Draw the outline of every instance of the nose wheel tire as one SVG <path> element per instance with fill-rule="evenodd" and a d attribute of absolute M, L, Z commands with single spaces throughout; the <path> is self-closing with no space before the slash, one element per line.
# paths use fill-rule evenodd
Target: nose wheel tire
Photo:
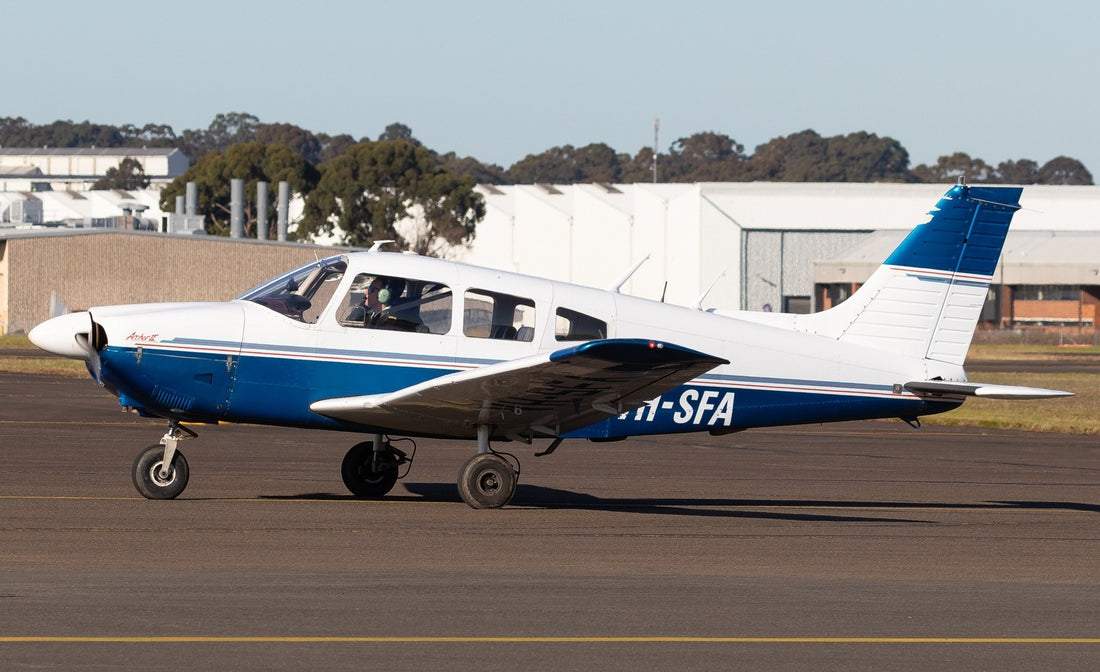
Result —
<path fill-rule="evenodd" d="M 132 473 L 133 482 L 138 492 L 147 499 L 174 499 L 186 488 L 189 477 L 189 469 L 187 461 L 183 454 L 177 450 L 174 455 L 166 475 L 161 474 L 164 457 L 165 445 L 155 444 L 143 450 L 134 461 Z"/>
<path fill-rule="evenodd" d="M 341 472 L 344 483 L 348 490 L 357 497 L 367 499 L 378 499 L 387 494 L 393 487 L 398 479 L 401 457 L 393 450 L 383 451 L 376 460 L 373 441 L 367 441 L 355 445 L 346 454 L 342 463 Z"/>
<path fill-rule="evenodd" d="M 465 462 L 459 472 L 458 485 L 460 496 L 471 507 L 476 509 L 499 508 L 511 501 L 515 491 L 517 480 L 516 473 L 511 464 L 501 457 L 491 453 L 479 453 Z"/>

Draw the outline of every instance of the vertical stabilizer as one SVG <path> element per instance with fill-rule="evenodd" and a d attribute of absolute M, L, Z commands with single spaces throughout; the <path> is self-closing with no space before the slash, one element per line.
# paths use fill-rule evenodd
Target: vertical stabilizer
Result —
<path fill-rule="evenodd" d="M 856 293 L 837 307 L 812 316 L 799 326 L 805 330 L 881 350 L 962 365 L 965 358 L 1014 212 L 1019 209 L 1020 187 L 983 187 L 959 185 L 949 190 L 933 210 L 929 221 L 916 227 Z"/>

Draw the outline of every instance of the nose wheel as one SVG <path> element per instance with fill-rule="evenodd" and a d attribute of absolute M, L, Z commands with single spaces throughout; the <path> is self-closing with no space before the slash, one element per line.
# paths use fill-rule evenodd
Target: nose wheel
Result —
<path fill-rule="evenodd" d="M 164 466 L 165 446 L 156 443 L 142 451 L 134 461 L 132 475 L 134 485 L 138 492 L 147 499 L 174 499 L 186 488 L 189 477 L 189 466 L 182 452 L 176 451 L 165 471 Z"/>
<path fill-rule="evenodd" d="M 181 426 L 174 420 L 170 422 L 168 431 L 158 444 L 151 445 L 142 451 L 135 459 L 132 470 L 132 479 L 137 492 L 148 499 L 173 499 L 183 492 L 189 481 L 189 466 L 183 454 L 177 450 L 178 441 L 196 437 L 195 432 Z"/>

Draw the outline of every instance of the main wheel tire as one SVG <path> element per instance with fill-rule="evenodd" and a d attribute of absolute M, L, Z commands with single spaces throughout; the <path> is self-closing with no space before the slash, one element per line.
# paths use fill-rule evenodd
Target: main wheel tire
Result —
<path fill-rule="evenodd" d="M 380 471 L 373 471 L 374 457 L 373 440 L 354 445 L 347 453 L 342 462 L 341 473 L 345 486 L 356 497 L 368 499 L 378 499 L 387 494 L 393 487 L 398 479 L 399 466 L 391 451 L 387 451 L 386 467 Z"/>
<path fill-rule="evenodd" d="M 154 444 L 143 450 L 135 459 L 132 471 L 133 482 L 138 492 L 147 499 L 174 499 L 186 488 L 189 478 L 189 466 L 182 452 L 176 451 L 166 477 L 162 477 L 160 473 L 164 455 L 164 445 Z"/>
<path fill-rule="evenodd" d="M 499 508 L 511 501 L 515 491 L 517 479 L 513 466 L 500 456 L 490 453 L 482 453 L 474 456 L 464 463 L 459 473 L 458 484 L 459 493 L 465 503 L 474 509 Z"/>

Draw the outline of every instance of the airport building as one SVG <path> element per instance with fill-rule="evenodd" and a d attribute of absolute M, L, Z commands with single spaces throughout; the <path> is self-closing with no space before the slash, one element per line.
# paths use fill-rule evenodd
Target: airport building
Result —
<path fill-rule="evenodd" d="M 0 192 L 87 191 L 112 168 L 117 169 L 124 159 L 131 158 L 140 163 L 153 188 L 162 187 L 184 173 L 190 165 L 188 157 L 175 148 L 122 147 L 118 148 L 14 148 L 0 147 Z"/>
<path fill-rule="evenodd" d="M 755 183 L 481 186 L 488 210 L 466 260 L 593 286 L 611 286 L 622 273 L 649 257 L 623 287 L 623 292 L 689 306 L 789 312 L 814 312 L 837 304 L 858 288 L 916 224 L 926 221 L 928 212 L 949 187 L 941 184 Z M 1003 251 L 985 309 L 983 326 L 1001 328 L 1039 326 L 1083 328 L 1093 340 L 1097 306 L 1100 302 L 1100 186 L 1026 186 Z"/>
<path fill-rule="evenodd" d="M 621 285 L 624 293 L 704 308 L 805 312 L 825 309 L 851 295 L 915 224 L 927 221 L 927 213 L 950 185 L 870 184 L 704 183 L 680 184 L 478 186 L 488 210 L 470 247 L 455 249 L 448 256 L 472 263 L 598 287 Z M 0 223 L 0 327 L 6 333 L 25 331 L 63 306 L 72 309 L 123 302 L 227 299 L 279 272 L 326 253 L 327 248 L 241 239 L 172 235 L 118 228 L 31 227 Z M 1054 329 L 1071 340 L 1096 343 L 1095 319 L 1100 297 L 1100 187 L 1027 186 L 989 293 L 982 327 L 1039 331 Z M 87 192 L 90 201 L 104 192 Z M 137 191 L 130 200 L 145 202 Z"/>

